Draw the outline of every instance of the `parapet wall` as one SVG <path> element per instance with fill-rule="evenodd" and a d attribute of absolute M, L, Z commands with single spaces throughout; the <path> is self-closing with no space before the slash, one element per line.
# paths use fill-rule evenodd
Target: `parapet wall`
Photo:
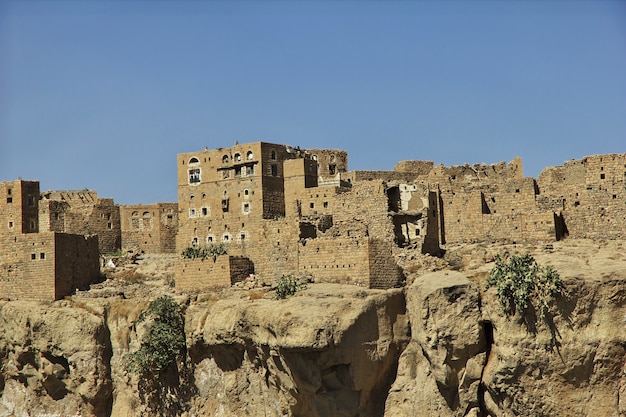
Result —
<path fill-rule="evenodd" d="M 181 259 L 177 260 L 175 268 L 175 277 L 176 287 L 185 290 L 201 290 L 221 288 L 226 288 L 237 282 L 241 281 L 249 275 L 254 273 L 254 267 L 252 262 L 247 258 L 223 255 L 217 257 L 215 261 L 211 258 L 205 259 Z"/>

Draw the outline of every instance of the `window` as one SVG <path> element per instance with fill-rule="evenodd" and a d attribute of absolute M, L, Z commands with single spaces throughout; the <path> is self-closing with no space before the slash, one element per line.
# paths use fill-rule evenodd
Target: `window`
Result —
<path fill-rule="evenodd" d="M 195 199 L 195 195 L 191 194 L 189 197 L 189 198 L 192 203 Z"/>
<path fill-rule="evenodd" d="M 228 163 L 229 162 L 229 158 L 228 155 L 224 155 L 222 158 L 222 162 L 224 163 Z"/>
<path fill-rule="evenodd" d="M 33 196 L 28 196 L 28 205 L 32 207 L 35 205 L 35 197 Z"/>
<path fill-rule="evenodd" d="M 336 169 L 336 165 L 334 164 L 330 164 L 329 167 L 329 174 L 331 175 L 335 175 Z"/>
<path fill-rule="evenodd" d="M 196 217 L 196 209 L 194 208 L 190 208 L 189 211 L 189 217 Z"/>
<path fill-rule="evenodd" d="M 241 161 L 241 155 L 239 153 L 235 153 L 234 156 L 234 161 Z"/>
<path fill-rule="evenodd" d="M 107 225 L 108 229 L 113 229 L 113 225 L 110 221 Z"/>
<path fill-rule="evenodd" d="M 134 211 L 132 214 L 133 217 L 137 217 L 139 215 L 138 211 Z"/>
<path fill-rule="evenodd" d="M 248 196 L 249 195 L 249 191 L 248 189 L 244 189 L 244 196 Z"/>
<path fill-rule="evenodd" d="M 310 204 L 310 208 L 313 209 L 315 206 L 314 202 L 311 202 Z"/>
<path fill-rule="evenodd" d="M 278 176 L 278 166 L 276 164 L 272 164 L 270 167 L 270 172 L 272 176 Z"/>
<path fill-rule="evenodd" d="M 605 179 L 605 174 L 603 173 L 601 174 L 600 175 L 600 179 Z"/>
<path fill-rule="evenodd" d="M 12 203 L 12 197 L 7 197 L 7 203 Z"/>
<path fill-rule="evenodd" d="M 222 178 L 225 179 L 229 178 L 229 170 L 223 170 L 222 173 Z"/>
<path fill-rule="evenodd" d="M 247 169 L 247 175 L 250 176 L 254 174 L 254 166 L 248 166 Z"/>
<path fill-rule="evenodd" d="M 35 222 L 31 220 L 30 223 L 30 230 L 33 231 L 35 230 Z"/>
<path fill-rule="evenodd" d="M 250 203 L 243 203 L 243 213 L 248 214 L 250 211 Z"/>
<path fill-rule="evenodd" d="M 247 160 L 252 160 L 254 157 L 253 152 L 249 150 L 246 155 L 247 156 Z"/>
<path fill-rule="evenodd" d="M 36 260 L 36 255 L 37 254 L 33 253 L 31 255 L 31 260 Z"/>
<path fill-rule="evenodd" d="M 199 168 L 195 168 L 193 169 L 189 169 L 188 174 L 189 172 L 189 183 L 191 184 L 195 184 L 200 183 L 201 179 L 201 172 Z"/>
<path fill-rule="evenodd" d="M 150 217 L 150 212 L 146 211 L 144 212 L 143 213 L 143 217 Z"/>
<path fill-rule="evenodd" d="M 190 166 L 191 164 L 195 164 L 199 163 L 199 161 L 196 157 L 192 157 L 189 161 Z"/>
<path fill-rule="evenodd" d="M 230 241 L 231 239 L 231 238 L 230 234 L 226 233 L 222 236 L 222 242 L 226 243 Z"/>
<path fill-rule="evenodd" d="M 222 199 L 222 208 L 223 212 L 228 212 L 229 210 L 229 200 L 227 197 L 226 199 Z"/>
<path fill-rule="evenodd" d="M 208 216 L 208 207 L 202 207 L 202 215 L 204 216 Z"/>
<path fill-rule="evenodd" d="M 235 167 L 235 177 L 240 177 L 242 173 L 242 171 L 241 167 Z"/>
<path fill-rule="evenodd" d="M 46 254 L 42 252 L 41 254 L 40 252 L 40 258 L 41 260 L 45 260 L 46 258 Z"/>
<path fill-rule="evenodd" d="M 245 232 L 241 232 L 239 237 L 241 241 L 248 239 L 247 238 L 247 233 Z"/>
<path fill-rule="evenodd" d="M 324 202 L 323 205 L 324 208 L 328 208 L 328 202 Z"/>
<path fill-rule="evenodd" d="M 194 237 L 192 241 L 192 245 L 195 246 L 199 245 L 198 244 L 198 237 Z"/>
<path fill-rule="evenodd" d="M 9 221 L 8 224 L 8 226 L 10 229 L 14 227 L 14 225 L 13 221 Z"/>
<path fill-rule="evenodd" d="M 207 243 L 211 243 L 214 242 L 214 236 L 212 235 L 208 235 L 206 239 Z"/>
<path fill-rule="evenodd" d="M 276 153 L 273 149 L 271 152 L 270 159 L 272 160 L 276 160 Z"/>

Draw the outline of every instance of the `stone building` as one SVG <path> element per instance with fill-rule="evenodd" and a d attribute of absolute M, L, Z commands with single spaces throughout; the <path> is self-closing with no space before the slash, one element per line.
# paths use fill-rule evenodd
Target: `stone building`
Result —
<path fill-rule="evenodd" d="M 39 225 L 39 181 L 18 181 L 0 182 L 0 279 L 0 298 L 8 299 L 56 300 L 70 294 L 78 288 L 84 288 L 99 276 L 98 236 L 87 236 L 42 230 Z"/>
<path fill-rule="evenodd" d="M 403 278 L 391 255 L 397 250 L 413 250 L 436 255 L 447 245 L 477 242 L 503 243 L 548 242 L 570 237 L 593 238 L 624 238 L 626 231 L 626 154 L 592 156 L 544 170 L 538 180 L 524 176 L 521 159 L 489 165 L 481 164 L 446 167 L 427 161 L 410 160 L 399 162 L 393 171 L 349 171 L 346 151 L 327 149 L 302 149 L 260 142 L 178 155 L 178 184 L 180 216 L 177 250 L 216 243 L 228 245 L 228 254 L 249 259 L 255 272 L 271 279 L 287 274 L 312 275 L 317 281 L 351 283 L 368 287 L 387 288 L 400 284 Z M 230 281 L 225 278 L 221 282 L 225 285 Z"/>
<path fill-rule="evenodd" d="M 144 252 L 151 253 L 174 253 L 176 250 L 176 236 L 178 229 L 178 203 L 155 203 L 155 204 L 121 205 L 119 207 L 121 227 L 122 250 L 134 250 L 138 249 Z"/>
<path fill-rule="evenodd" d="M 83 235 L 97 235 L 101 254 L 113 253 L 121 249 L 121 229 L 119 208 L 111 198 L 99 198 L 96 191 L 84 189 L 86 190 L 54 191 L 47 191 L 41 194 L 39 218 L 41 230 Z"/>

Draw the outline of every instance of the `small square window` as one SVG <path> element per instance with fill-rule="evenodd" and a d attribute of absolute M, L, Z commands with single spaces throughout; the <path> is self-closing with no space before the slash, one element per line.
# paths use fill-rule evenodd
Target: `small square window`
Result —
<path fill-rule="evenodd" d="M 207 216 L 208 214 L 208 209 L 207 207 L 203 207 L 202 210 L 202 214 L 203 216 Z"/>
<path fill-rule="evenodd" d="M 13 221 L 9 221 L 8 223 L 8 227 L 11 228 L 15 227 L 14 226 L 14 225 Z"/>
<path fill-rule="evenodd" d="M 40 258 L 41 260 L 45 260 L 46 258 L 46 254 L 44 253 L 40 253 Z"/>
<path fill-rule="evenodd" d="M 36 260 L 36 255 L 37 254 L 33 253 L 31 255 L 31 260 Z"/>
<path fill-rule="evenodd" d="M 13 201 L 12 197 L 7 197 L 7 203 L 12 203 L 12 199 Z"/>
<path fill-rule="evenodd" d="M 310 208 L 313 209 L 315 206 L 314 202 L 311 202 L 310 204 Z"/>
<path fill-rule="evenodd" d="M 107 228 L 112 230 L 113 229 L 113 225 L 110 221 L 107 225 Z"/>
<path fill-rule="evenodd" d="M 603 173 L 601 174 L 600 175 L 600 179 L 605 179 L 605 174 Z"/>
<path fill-rule="evenodd" d="M 324 208 L 328 208 L 328 202 L 324 202 L 323 205 Z"/>
<path fill-rule="evenodd" d="M 249 213 L 250 211 L 250 204 L 248 203 L 244 203 L 243 206 L 243 212 L 245 213 Z"/>
<path fill-rule="evenodd" d="M 189 217 L 195 217 L 196 215 L 196 209 L 194 208 L 190 208 L 189 211 Z"/>

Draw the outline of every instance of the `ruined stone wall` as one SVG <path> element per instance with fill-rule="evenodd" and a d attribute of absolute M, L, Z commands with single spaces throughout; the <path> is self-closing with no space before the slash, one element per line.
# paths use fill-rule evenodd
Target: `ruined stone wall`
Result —
<path fill-rule="evenodd" d="M 40 215 L 44 219 L 42 224 L 48 226 L 46 230 L 83 235 L 99 235 L 100 253 L 112 253 L 121 249 L 121 229 L 119 208 L 111 198 L 99 198 L 97 192 L 92 190 L 71 190 L 69 191 L 47 191 L 41 194 L 42 201 Z"/>
<path fill-rule="evenodd" d="M 344 175 L 345 180 L 352 184 L 358 182 L 379 180 L 383 181 L 402 182 L 406 183 L 414 181 L 418 175 L 412 172 L 390 171 L 377 171 L 359 170 L 357 171 L 352 171 Z"/>
<path fill-rule="evenodd" d="M 335 149 L 306 149 L 306 156 L 319 164 L 318 175 L 324 177 L 332 177 L 340 173 L 346 173 L 348 170 L 348 156 L 347 151 Z"/>
<path fill-rule="evenodd" d="M 398 162 L 394 168 L 394 171 L 399 172 L 406 172 L 410 173 L 414 175 L 427 175 L 434 167 L 434 161 L 411 160 L 407 160 Z"/>
<path fill-rule="evenodd" d="M 132 205 L 120 206 L 122 248 L 125 250 L 138 248 L 149 253 L 174 253 L 176 250 L 176 235 L 178 227 L 178 203 L 157 203 L 149 205 Z"/>
<path fill-rule="evenodd" d="M 626 237 L 626 154 L 591 155 L 580 160 L 568 161 L 563 166 L 544 169 L 538 178 L 537 182 L 540 193 L 539 199 L 544 207 L 561 207 L 565 231 L 569 237 L 576 238 L 605 239 L 620 239 Z"/>
<path fill-rule="evenodd" d="M 247 259 L 240 257 L 236 257 L 225 255 L 217 257 L 214 262 L 212 258 L 206 259 L 181 259 L 177 260 L 175 268 L 175 277 L 176 287 L 185 290 L 199 290 L 220 288 L 224 288 L 242 280 L 253 272 L 252 263 Z"/>

